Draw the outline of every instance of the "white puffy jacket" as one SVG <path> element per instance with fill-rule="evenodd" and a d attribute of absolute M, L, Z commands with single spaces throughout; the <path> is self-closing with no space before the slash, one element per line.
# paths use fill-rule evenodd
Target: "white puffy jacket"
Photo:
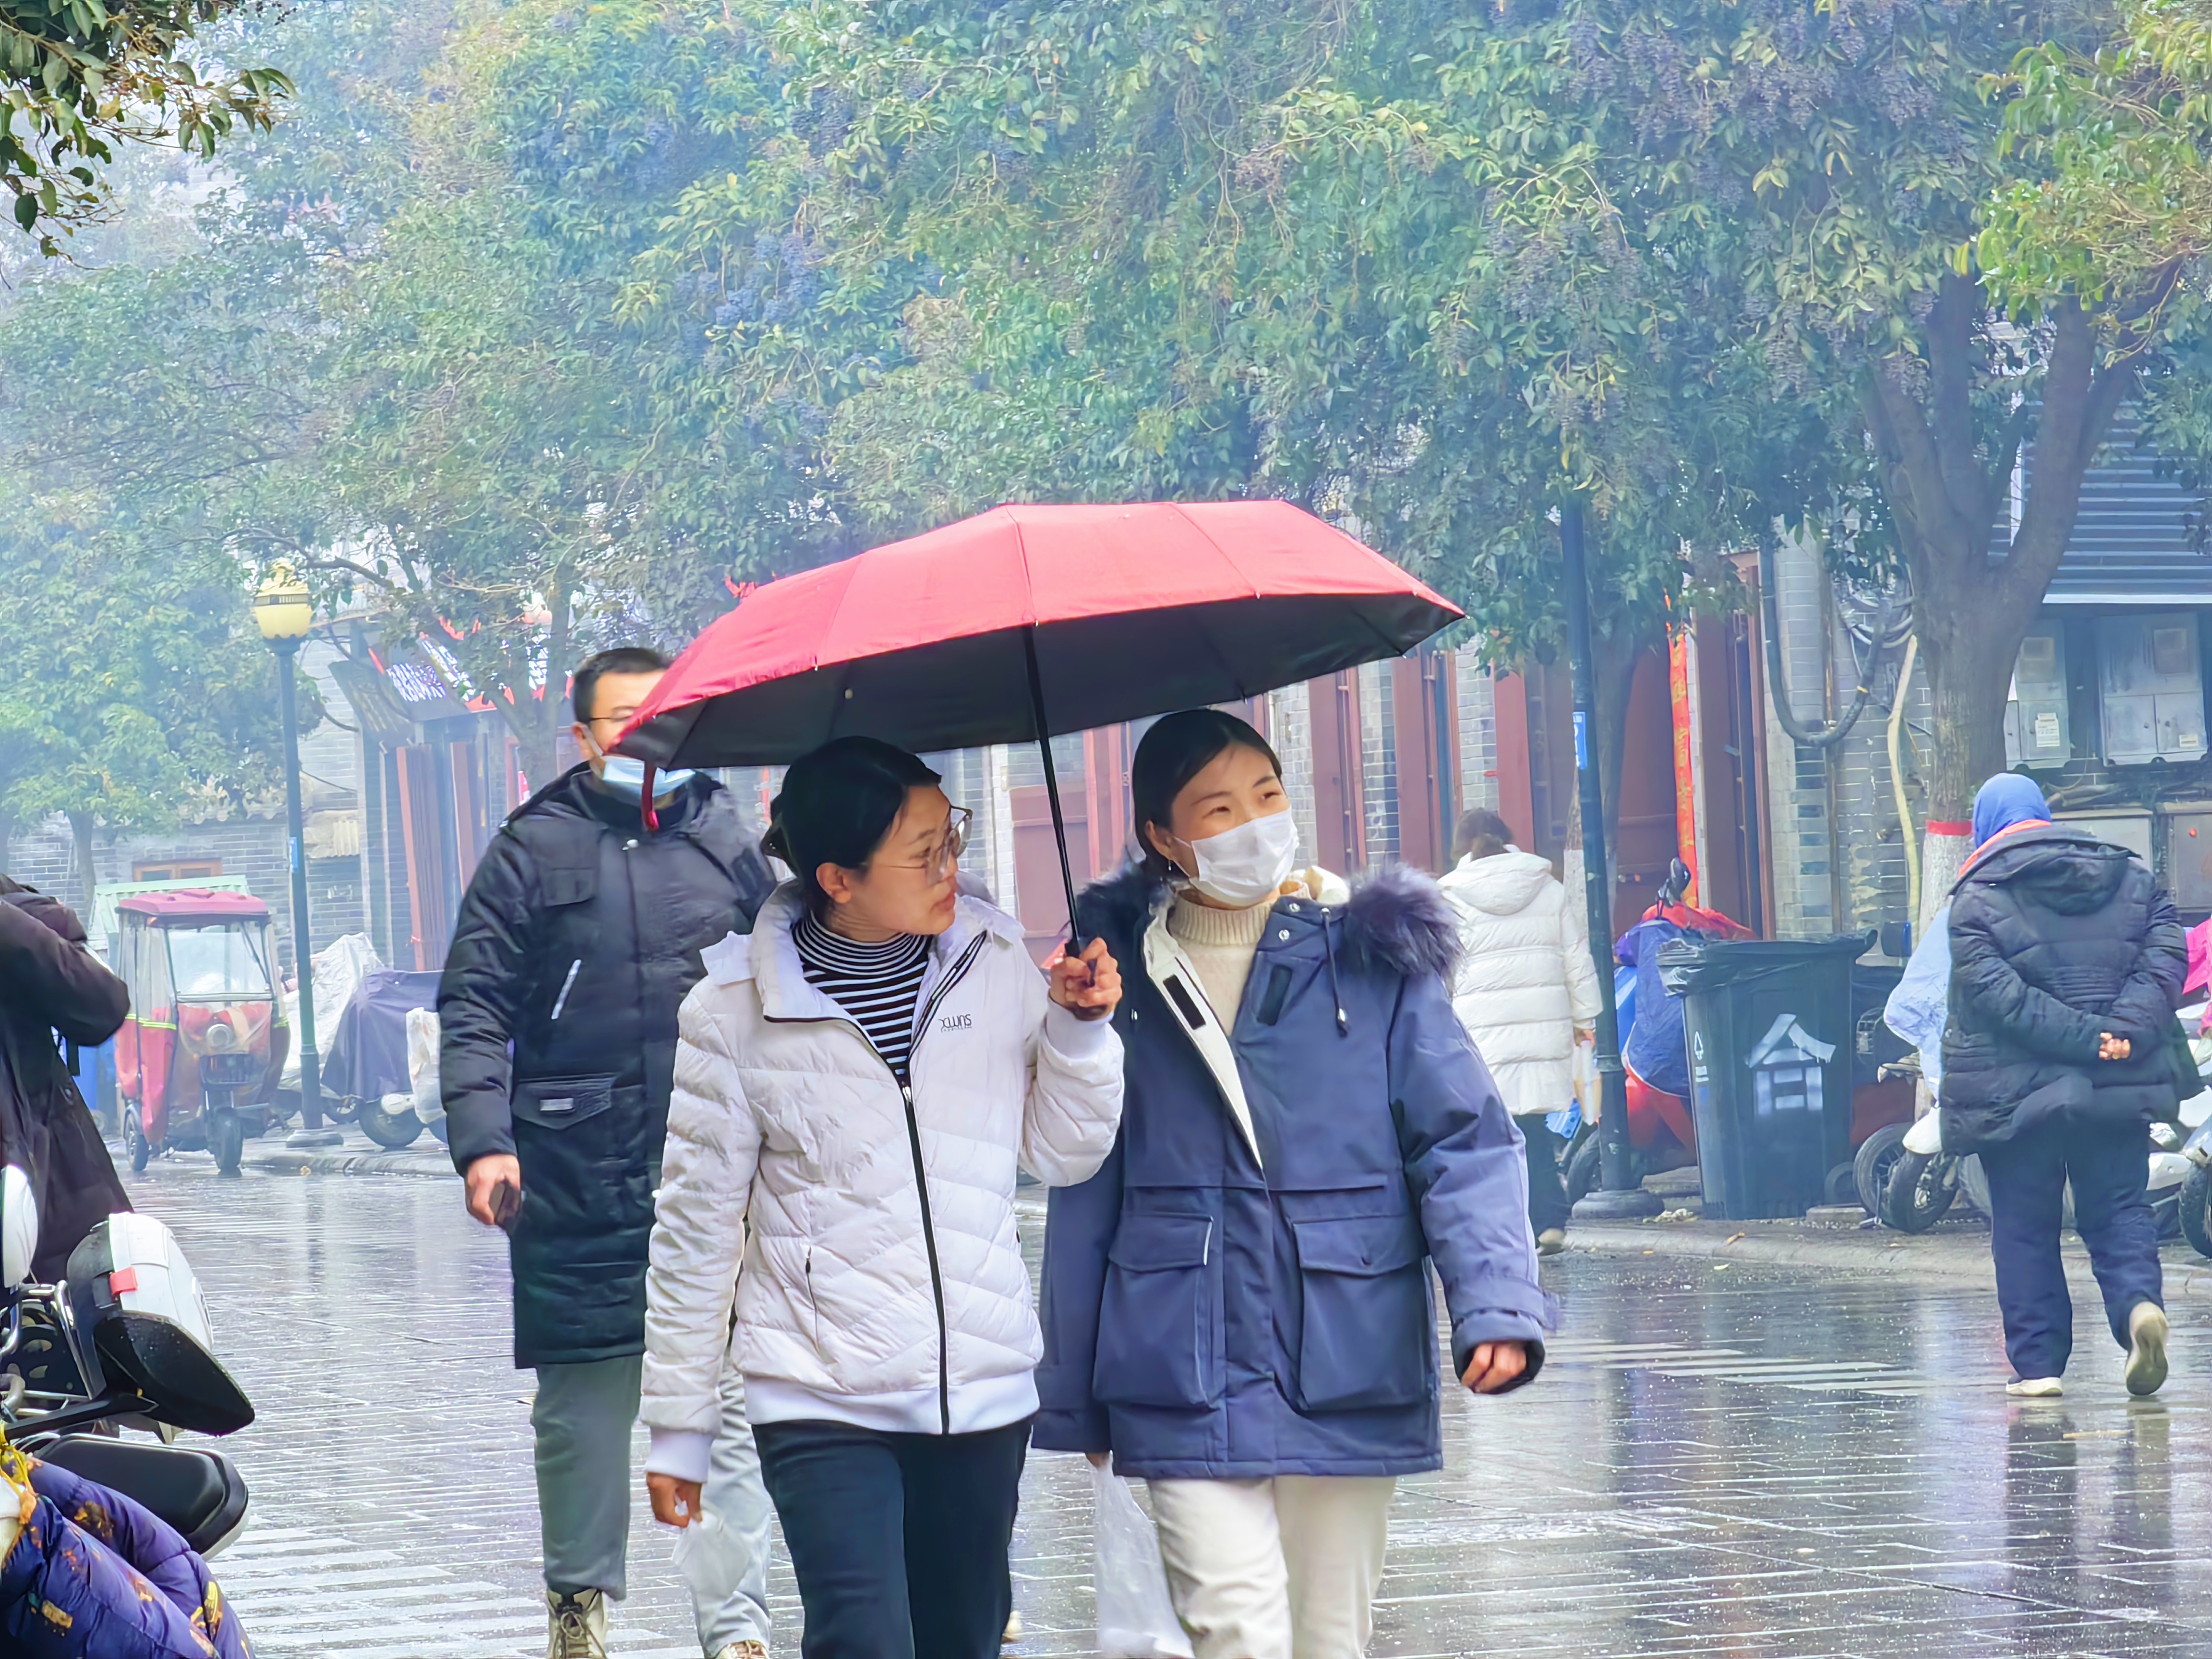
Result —
<path fill-rule="evenodd" d="M 1122 1091 L 1121 1047 L 1109 1022 L 1086 1022 L 1051 1004 L 1012 917 L 969 896 L 936 945 L 919 995 L 911 1111 L 889 1067 L 837 1003 L 805 981 L 790 932 L 802 900 L 788 884 L 762 908 L 750 938 L 732 935 L 705 952 L 706 975 L 684 1000 L 650 1261 L 641 1418 L 653 1431 L 652 1470 L 703 1479 L 726 1352 L 744 1375 L 752 1419 L 824 1414 L 808 1402 L 836 1401 L 842 1419 L 894 1430 L 961 1432 L 1014 1420 L 1035 1408 L 1031 1374 L 1042 1347 L 1012 1210 L 1018 1162 L 1051 1186 L 1083 1182 L 1102 1164 L 1117 1133 Z"/>
<path fill-rule="evenodd" d="M 1573 1098 L 1571 1051 L 1574 1028 L 1595 1024 L 1601 994 L 1588 940 L 1587 924 L 1543 858 L 1510 848 L 1485 859 L 1467 858 L 1441 878 L 1440 885 L 1458 913 L 1462 950 L 1453 992 L 1455 1009 L 1489 1067 L 1510 1113 L 1520 1116 L 1564 1109 Z"/>

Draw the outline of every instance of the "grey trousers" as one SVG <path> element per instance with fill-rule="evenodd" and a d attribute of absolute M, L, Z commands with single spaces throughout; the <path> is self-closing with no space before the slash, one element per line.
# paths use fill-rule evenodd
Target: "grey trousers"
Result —
<path fill-rule="evenodd" d="M 641 1356 L 538 1369 L 538 1390 L 532 1411 L 545 1581 L 550 1590 L 568 1594 L 596 1588 L 615 1601 L 626 1595 L 626 1559 L 632 1498 L 631 1441 L 641 1399 Z M 738 1581 L 717 1600 L 695 1595 L 694 1612 L 702 1650 L 710 1658 L 732 1643 L 769 1640 L 771 1621 L 766 1601 L 772 1513 L 744 1408 L 742 1376 L 732 1367 L 724 1367 L 722 1410 L 702 1500 L 745 1547 L 746 1565 Z"/>

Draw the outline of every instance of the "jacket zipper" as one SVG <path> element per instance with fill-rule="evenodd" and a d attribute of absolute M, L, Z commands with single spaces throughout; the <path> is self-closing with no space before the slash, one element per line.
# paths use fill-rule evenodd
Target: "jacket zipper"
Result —
<path fill-rule="evenodd" d="M 898 1084 L 896 1073 L 856 1021 L 841 1016 L 836 1022 L 848 1024 L 860 1036 L 899 1086 L 908 1130 L 939 1337 L 939 1389 L 941 1433 L 951 1434 L 949 1390 L 949 1332 L 943 1283 L 918 1125 L 910 1084 Z M 917 1015 L 908 1055 L 908 1073 L 911 1077 L 913 1060 L 929 1020 L 947 994 L 958 983 L 987 941 L 987 936 L 979 934 L 956 961 Z M 806 1023 L 765 1015 L 773 1023 Z"/>
<path fill-rule="evenodd" d="M 939 1333 L 939 1397 L 942 1434 L 951 1434 L 949 1389 L 949 1331 L 943 1283 L 917 1119 L 910 1083 L 900 1085 L 919 1197 L 927 1256 L 930 1267 L 935 1312 Z M 980 933 L 951 969 L 918 1014 L 908 1052 L 908 1077 L 912 1075 L 914 1059 L 935 1011 L 965 972 L 986 941 Z"/>

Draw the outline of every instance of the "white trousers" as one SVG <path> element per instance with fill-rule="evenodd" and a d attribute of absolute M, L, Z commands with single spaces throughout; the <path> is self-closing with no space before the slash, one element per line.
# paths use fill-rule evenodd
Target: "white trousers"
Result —
<path fill-rule="evenodd" d="M 1171 1596 L 1177 1615 L 1191 1634 L 1196 1659 L 1361 1659 L 1371 1634 L 1372 1604 L 1383 1565 L 1394 1477 L 1277 1477 L 1271 1480 L 1154 1480 L 1148 1482 Z"/>

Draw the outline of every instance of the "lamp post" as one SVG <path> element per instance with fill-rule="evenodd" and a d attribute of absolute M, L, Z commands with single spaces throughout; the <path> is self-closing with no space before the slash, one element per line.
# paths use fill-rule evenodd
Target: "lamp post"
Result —
<path fill-rule="evenodd" d="M 1571 498 L 1560 507 L 1560 527 L 1572 685 L 1574 733 L 1589 940 L 1600 986 L 1601 1005 L 1595 1029 L 1594 1063 L 1599 1077 L 1601 1104 L 1598 1127 L 1602 1188 L 1577 1201 L 1573 1214 L 1584 1219 L 1632 1218 L 1658 1213 L 1664 1206 L 1634 1179 L 1626 1117 L 1626 1075 L 1620 1051 L 1612 957 L 1611 877 L 1595 726 L 1596 701 L 1582 506 Z"/>
<path fill-rule="evenodd" d="M 253 600 L 252 610 L 258 629 L 276 655 L 279 671 L 288 817 L 288 854 L 292 893 L 292 937 L 298 995 L 302 1126 L 288 1139 L 289 1146 L 311 1147 L 340 1144 L 342 1135 L 322 1122 L 316 1037 L 295 686 L 295 659 L 314 621 L 311 595 L 289 564 L 276 564 Z"/>

